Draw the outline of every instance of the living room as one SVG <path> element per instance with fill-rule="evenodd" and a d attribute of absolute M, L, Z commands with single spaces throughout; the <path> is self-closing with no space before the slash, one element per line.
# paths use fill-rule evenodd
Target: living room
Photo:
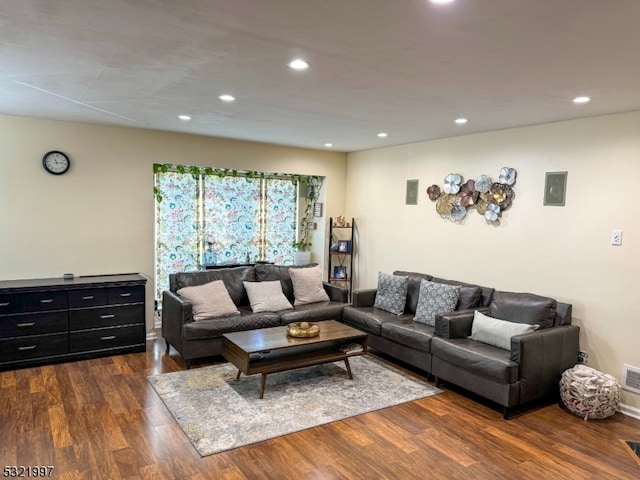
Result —
<path fill-rule="evenodd" d="M 2 280 L 60 277 L 67 272 L 82 275 L 137 272 L 146 277 L 146 325 L 149 336 L 148 357 L 158 362 L 151 368 L 160 371 L 168 361 L 177 370 L 180 360 L 165 359 L 162 339 L 154 339 L 154 222 L 153 163 L 165 163 L 325 176 L 321 199 L 325 207 L 313 240 L 312 260 L 324 265 L 329 218 L 341 215 L 357 218 L 358 251 L 354 289 L 375 288 L 379 271 L 410 270 L 492 286 L 503 290 L 543 294 L 573 305 L 573 323 L 581 327 L 580 346 L 587 354 L 588 365 L 621 379 L 623 365 L 640 366 L 640 352 L 634 342 L 640 335 L 632 305 L 638 291 L 633 279 L 640 258 L 638 242 L 640 223 L 633 213 L 632 192 L 640 173 L 638 128 L 640 124 L 638 105 L 631 104 L 615 113 L 422 141 L 345 152 L 248 141 L 175 132 L 5 114 L 0 116 L 0 161 L 3 167 L 0 188 L 2 204 Z M 482 174 L 497 177 L 502 166 L 517 169 L 516 198 L 497 223 L 489 223 L 481 215 L 471 214 L 461 224 L 443 220 L 426 194 L 427 186 L 439 184 L 452 172 L 473 180 Z M 231 474 L 233 462 L 267 463 L 266 455 L 278 453 L 269 449 L 240 452 L 198 464 L 199 459 L 188 452 L 183 465 L 173 453 L 174 472 L 205 478 L 202 469 L 216 464 L 216 471 Z M 500 415 L 456 392 L 448 397 L 468 422 L 470 410 L 478 409 L 482 429 L 496 428 Z M 545 173 L 568 171 L 565 206 L 544 206 Z M 42 170 L 42 154 L 56 148 L 69 154 L 73 165 L 69 173 L 55 178 Z M 623 389 L 621 400 L 622 422 L 637 430 L 640 416 L 640 395 Z M 165 418 L 160 401 L 152 401 L 147 412 L 167 435 L 182 436 L 181 430 Z M 29 368 L 3 377 L 5 388 L 29 385 Z M 406 205 L 406 180 L 419 179 L 418 205 Z M 113 360 L 120 370 L 147 369 L 144 360 Z M 520 420 L 526 429 L 552 414 L 534 411 Z M 354 472 L 342 467 L 318 469 L 328 479 Z M 129 431 L 142 452 L 155 440 Z M 3 396 L 3 410 L 15 412 L 20 397 Z M 24 458 L 14 443 L 5 464 L 14 464 Z M 5 415 L 0 432 L 15 428 L 19 421 Z M 611 246 L 611 230 L 623 230 L 622 245 Z M 606 438 L 608 424 L 584 428 Z M 36 419 L 33 425 L 22 424 L 24 431 L 43 429 Z M 318 433 L 323 440 L 341 433 L 340 427 L 330 433 Z M 416 406 L 398 412 L 399 418 L 419 410 Z M 264 478 L 276 478 L 278 470 L 265 470 Z M 390 434 L 383 429 L 362 442 Z M 396 448 L 411 451 L 409 444 L 398 440 Z M 300 443 L 312 449 L 312 433 Z M 182 440 L 175 440 L 181 453 L 189 450 Z M 91 378 L 105 366 L 99 362 L 91 371 Z M 35 392 L 44 390 L 37 382 L 26 388 Z M 372 471 L 368 478 L 390 473 Z M 570 424 L 573 433 L 582 434 L 576 425 Z M 58 445 L 72 445 L 61 436 Z M 45 461 L 31 456 L 29 462 Z M 134 398 L 148 394 L 132 392 Z M 17 440 L 15 432 L 5 438 Z M 568 427 L 565 422 L 552 428 Z"/>

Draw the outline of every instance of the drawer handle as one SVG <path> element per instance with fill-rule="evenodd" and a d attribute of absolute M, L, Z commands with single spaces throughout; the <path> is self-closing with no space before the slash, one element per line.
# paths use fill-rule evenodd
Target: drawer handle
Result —
<path fill-rule="evenodd" d="M 110 319 L 115 317 L 117 315 L 113 314 L 108 314 L 110 315 L 101 315 L 100 318 L 103 319 Z"/>
<path fill-rule="evenodd" d="M 35 322 L 27 322 L 25 323 L 19 323 L 18 322 L 17 327 L 30 327 L 35 325 Z"/>
<path fill-rule="evenodd" d="M 119 295 L 122 297 L 128 297 L 132 295 L 131 293 L 123 293 Z"/>
<path fill-rule="evenodd" d="M 116 335 L 110 335 L 112 336 L 108 336 L 100 337 L 102 341 L 112 340 L 116 338 Z"/>
<path fill-rule="evenodd" d="M 5 307 L 10 305 L 10 302 L 5 302 L 7 303 L 0 303 L 0 307 Z"/>
<path fill-rule="evenodd" d="M 53 299 L 43 299 L 41 300 L 40 301 L 40 302 L 45 304 L 49 304 L 53 302 Z"/>
<path fill-rule="evenodd" d="M 21 351 L 25 351 L 32 350 L 36 348 L 36 345 L 29 345 L 31 346 L 18 347 L 18 350 Z"/>
<path fill-rule="evenodd" d="M 82 299 L 85 300 L 90 300 L 96 298 L 92 295 L 86 295 L 88 296 L 83 296 Z"/>

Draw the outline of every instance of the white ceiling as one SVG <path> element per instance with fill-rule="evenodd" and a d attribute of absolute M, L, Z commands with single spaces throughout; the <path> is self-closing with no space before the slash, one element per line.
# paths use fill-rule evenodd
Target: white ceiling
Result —
<path fill-rule="evenodd" d="M 420 0 L 0 0 L 0 113 L 175 131 L 320 149 L 328 141 L 336 151 L 351 151 L 582 117 L 640 109 L 640 0 L 462 0 L 439 6 Z M 299 55 L 312 64 L 306 72 L 288 70 L 286 62 Z M 583 105 L 572 104 L 572 97 L 587 94 L 593 101 Z M 228 105 L 216 98 L 225 92 L 238 98 Z M 470 121 L 463 126 L 453 124 L 456 117 L 467 117 Z M 179 113 L 193 116 L 189 123 L 177 119 Z M 376 136 L 381 130 L 389 134 L 384 140 Z"/>

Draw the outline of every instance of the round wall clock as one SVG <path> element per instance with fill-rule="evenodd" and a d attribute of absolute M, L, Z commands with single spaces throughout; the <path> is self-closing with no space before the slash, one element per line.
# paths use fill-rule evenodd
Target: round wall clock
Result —
<path fill-rule="evenodd" d="M 68 157 L 65 153 L 58 151 L 48 151 L 44 156 L 42 161 L 44 169 L 48 172 L 55 175 L 60 175 L 65 173 L 69 170 L 70 166 L 70 161 Z"/>

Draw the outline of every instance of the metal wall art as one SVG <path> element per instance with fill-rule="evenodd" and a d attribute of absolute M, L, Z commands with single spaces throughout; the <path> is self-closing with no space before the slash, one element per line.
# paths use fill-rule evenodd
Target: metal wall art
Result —
<path fill-rule="evenodd" d="M 479 214 L 484 216 L 487 221 L 497 223 L 500 219 L 501 214 L 511 206 L 515 195 L 512 187 L 515 183 L 517 174 L 514 168 L 504 167 L 499 172 L 498 181 L 494 181 L 487 175 L 481 175 L 474 180 L 470 179 L 464 182 L 462 175 L 451 173 L 444 178 L 444 185 L 442 189 L 437 185 L 431 185 L 427 190 L 428 197 L 436 203 L 436 212 L 443 218 L 455 222 L 460 222 L 465 219 L 469 210 L 474 207 Z"/>

